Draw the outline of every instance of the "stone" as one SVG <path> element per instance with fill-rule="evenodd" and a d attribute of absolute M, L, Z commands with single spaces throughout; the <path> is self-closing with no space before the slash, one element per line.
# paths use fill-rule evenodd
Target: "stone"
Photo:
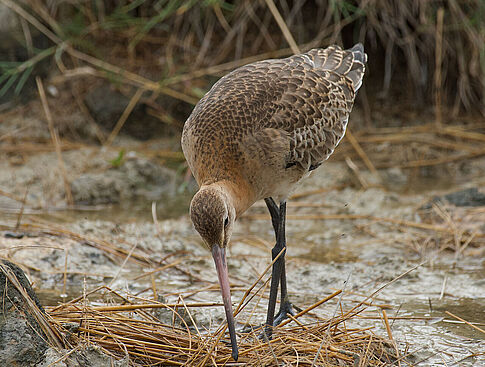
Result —
<path fill-rule="evenodd" d="M 441 196 L 436 196 L 428 203 L 424 205 L 421 209 L 430 209 L 433 203 L 444 202 L 453 205 L 457 207 L 472 207 L 485 206 L 485 193 L 481 191 L 476 187 L 472 187 L 454 192 Z"/>
<path fill-rule="evenodd" d="M 68 358 L 62 358 L 63 356 L 68 354 L 70 350 L 59 350 L 52 348 L 48 349 L 45 354 L 45 360 L 35 367 L 107 367 L 111 366 L 116 367 L 128 367 L 130 366 L 128 357 L 118 360 L 103 353 L 99 347 L 93 346 L 88 346 L 84 349 L 78 350 L 69 354 Z"/>
<path fill-rule="evenodd" d="M 146 159 L 138 157 L 132 157 L 121 163 L 120 166 L 113 167 L 101 173 L 87 173 L 82 175 L 71 182 L 71 189 L 74 201 L 78 204 L 88 205 L 113 204 L 126 200 L 142 197 L 146 199 L 155 200 L 159 198 L 163 193 L 169 191 L 175 182 L 175 173 L 170 169 L 158 165 Z"/>
<path fill-rule="evenodd" d="M 27 278 L 21 269 L 17 266 L 9 261 L 4 260 L 1 262 L 0 277 L 0 288 L 1 290 L 0 301 L 0 366 L 34 366 L 44 359 L 44 353 L 48 346 L 46 342 L 47 338 L 28 305 L 27 301 L 18 289 L 7 278 L 4 270 L 10 269 L 16 277 L 29 296 L 34 301 L 41 312 L 45 313 Z"/>

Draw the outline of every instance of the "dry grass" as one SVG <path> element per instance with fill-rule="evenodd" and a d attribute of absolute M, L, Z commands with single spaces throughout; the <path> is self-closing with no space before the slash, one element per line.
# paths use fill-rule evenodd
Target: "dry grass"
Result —
<path fill-rule="evenodd" d="M 364 1 L 312 2 L 302 1 L 236 1 L 232 3 L 219 0 L 202 2 L 173 0 L 162 2 L 146 0 L 131 3 L 104 1 L 71 4 L 67 2 L 27 1 L 23 3 L 0 0 L 28 23 L 28 27 L 24 27 L 25 39 L 32 39 L 31 34 L 43 33 L 55 46 L 34 56 L 27 62 L 18 65 L 4 64 L 2 82 L 6 89 L 24 82 L 38 61 L 54 55 L 53 61 L 61 73 L 63 83 L 94 76 L 107 78 L 119 85 L 129 85 L 151 92 L 153 97 L 161 94 L 191 104 L 197 101 L 202 90 L 206 90 L 214 80 L 212 76 L 219 76 L 240 65 L 270 57 L 288 56 L 296 49 L 306 50 L 334 43 L 349 45 L 358 41 L 365 43 L 371 56 L 369 70 L 377 85 L 370 89 L 384 97 L 396 92 L 420 102 L 435 102 L 438 108 L 437 119 L 441 122 L 441 106 L 450 106 L 453 112 L 478 110 L 485 114 L 484 96 L 485 90 L 484 6 L 473 0 L 450 0 L 435 2 L 413 0 L 384 2 L 376 0 Z M 275 8 L 281 17 L 274 18 Z"/>
<path fill-rule="evenodd" d="M 379 177 L 377 169 L 399 167 L 419 172 L 419 168 L 461 162 L 485 155 L 485 135 L 483 123 L 466 122 L 460 125 L 450 125 L 440 106 L 451 106 L 455 114 L 461 109 L 484 111 L 485 71 L 483 33 L 483 8 L 476 9 L 472 0 L 448 0 L 439 4 L 419 1 L 399 1 L 383 4 L 375 0 L 360 2 L 347 1 L 312 4 L 308 2 L 238 1 L 232 4 L 223 1 L 199 2 L 170 1 L 158 5 L 148 0 L 122 5 L 106 1 L 89 4 L 48 3 L 41 1 L 18 3 L 8 0 L 0 0 L 28 23 L 32 33 L 41 33 L 55 45 L 14 68 L 4 68 L 4 87 L 13 77 L 20 78 L 41 59 L 51 56 L 60 74 L 48 81 L 60 88 L 73 89 L 50 104 L 52 115 L 67 116 L 78 110 L 95 129 L 96 139 L 106 147 L 111 145 L 137 102 L 147 106 L 147 113 L 169 126 L 172 131 L 179 131 L 192 106 L 218 77 L 241 65 L 270 57 L 288 56 L 294 52 L 336 42 L 347 45 L 357 41 L 365 42 L 370 56 L 368 90 L 381 96 L 401 97 L 409 92 L 419 101 L 435 101 L 435 116 L 420 117 L 415 110 L 391 109 L 384 118 L 372 117 L 366 91 L 361 92 L 367 127 L 351 133 L 332 159 L 340 159 L 359 164 L 361 160 L 374 176 Z M 129 102 L 112 132 L 102 132 L 84 104 L 83 97 L 99 78 L 108 79 L 128 97 Z M 0 145 L 0 151 L 23 156 L 30 153 L 53 150 L 55 145 L 16 139 L 13 133 L 0 139 L 7 141 Z M 178 152 L 155 152 L 141 146 L 133 148 L 162 161 L 183 162 L 183 156 Z M 57 147 L 62 150 L 82 147 L 63 136 Z M 77 19 L 68 26 L 63 19 Z M 167 99 L 179 101 L 167 107 Z M 375 129 L 372 125 L 395 126 Z M 410 121 L 424 125 L 409 127 Z M 12 79 L 11 88 L 21 81 Z M 398 119 L 389 119 L 389 115 L 397 115 Z M 399 86 L 396 95 L 393 85 Z M 405 74 L 408 81 L 400 80 Z M 66 200 L 70 202 L 67 188 Z M 71 178 L 63 175 L 66 182 Z"/>
<path fill-rule="evenodd" d="M 0 0 L 23 19 L 26 41 L 39 32 L 50 40 L 51 47 L 14 66 L 2 64 L 0 90 L 15 88 L 19 91 L 39 61 L 49 58 L 60 74 L 49 81 L 59 87 L 66 86 L 74 90 L 66 103 L 49 104 L 55 115 L 69 104 L 78 108 L 95 127 L 98 140 L 109 147 L 138 101 L 149 106 L 149 114 L 179 130 L 186 116 L 164 107 L 166 99 L 175 99 L 189 110 L 217 78 L 240 65 L 268 58 L 290 56 L 295 49 L 305 50 L 334 43 L 348 45 L 358 41 L 364 42 L 370 55 L 368 91 L 383 97 L 403 96 L 414 101 L 430 101 L 435 103 L 435 122 L 420 126 L 373 128 L 365 91 L 361 95 L 368 126 L 355 134 L 337 150 L 333 158 L 348 161 L 359 178 L 359 167 L 365 166 L 375 173 L 377 169 L 399 167 L 412 170 L 468 160 L 485 155 L 485 134 L 483 122 L 449 126 L 443 108 L 457 116 L 461 111 L 479 111 L 485 115 L 485 84 L 484 7 L 473 0 L 446 0 L 438 3 L 418 0 L 382 2 L 377 0 L 332 2 L 274 1 L 172 1 L 156 2 L 148 0 L 117 5 L 110 1 L 82 2 L 74 5 L 68 2 Z M 47 309 L 53 336 L 63 335 L 65 343 L 73 349 L 93 344 L 98 345 L 108 354 L 121 358 L 128 355 L 132 361 L 144 365 L 273 365 L 378 366 L 397 365 L 405 359 L 406 352 L 399 349 L 389 326 L 389 317 L 382 306 L 377 320 L 382 320 L 388 339 L 377 336 L 368 328 L 353 326 L 354 322 L 367 317 L 361 315 L 372 303 L 367 296 L 345 311 L 338 291 L 308 307 L 276 330 L 272 342 L 261 341 L 259 328 L 239 333 L 240 359 L 236 364 L 231 359 L 223 325 L 206 330 L 195 322 L 190 311 L 194 307 L 221 307 L 216 303 L 188 302 L 180 295 L 176 304 L 166 304 L 134 295 L 122 295 L 103 285 L 67 303 Z M 435 205 L 431 212 L 422 215 L 422 222 L 344 214 L 321 214 L 288 216 L 292 220 L 342 220 L 375 222 L 411 234 L 413 240 L 405 244 L 424 256 L 428 250 L 455 251 L 456 255 L 483 253 L 485 238 L 481 225 L 485 221 L 483 208 L 466 209 Z M 109 79 L 131 100 L 110 135 L 101 132 L 83 102 L 83 96 L 99 78 Z M 120 263 L 130 261 L 142 266 L 153 265 L 148 254 L 134 247 L 130 250 L 101 239 L 75 233 L 49 223 L 34 220 L 18 227 L 25 231 L 39 231 L 52 237 L 67 237 L 97 248 Z M 81 148 L 86 146 L 63 138 L 61 142 L 16 140 L 14 132 L 0 137 L 0 152 L 19 155 Z M 264 272 L 245 293 L 238 310 L 263 297 L 268 278 L 263 281 Z M 183 161 L 182 153 L 147 149 L 149 143 L 129 148 L 160 160 Z M 148 274 L 172 268 L 192 279 L 199 280 L 198 276 L 182 266 L 179 259 L 172 258 Z M 323 305 L 334 308 L 331 299 L 338 307 L 332 316 L 322 320 L 311 309 Z M 21 202 L 22 198 L 0 190 L 0 194 Z M 270 5 L 274 2 L 281 17 L 278 22 Z M 264 216 L 252 215 L 248 219 L 260 219 Z M 26 43 L 32 52 L 31 42 Z"/>
<path fill-rule="evenodd" d="M 356 133 L 355 137 L 363 148 L 375 167 L 379 169 L 398 167 L 413 170 L 423 167 L 444 166 L 449 163 L 465 162 L 485 155 L 485 133 L 484 126 L 480 122 L 476 123 L 449 125 L 445 127 L 437 126 L 433 121 L 418 126 L 398 127 L 391 127 L 376 129 L 363 129 Z M 335 152 L 331 159 L 343 160 L 346 156 L 359 160 L 361 156 L 345 141 Z"/>
<path fill-rule="evenodd" d="M 377 178 L 381 175 L 377 170 L 395 167 L 404 168 L 419 176 L 423 167 L 444 167 L 449 163 L 460 163 L 485 155 L 485 133 L 483 124 L 479 119 L 451 125 L 448 117 L 461 111 L 485 110 L 485 70 L 483 34 L 483 9 L 470 0 L 447 0 L 440 3 L 411 0 L 382 3 L 376 0 L 361 2 L 346 1 L 334 2 L 238 1 L 231 3 L 220 1 L 203 2 L 173 1 L 157 3 L 147 0 L 119 5 L 109 1 L 74 5 L 41 1 L 18 3 L 8 0 L 0 0 L 28 23 L 31 34 L 43 34 L 54 45 L 15 67 L 3 67 L 4 87 L 10 82 L 12 89 L 41 59 L 50 58 L 60 73 L 48 81 L 64 92 L 49 104 L 53 116 L 68 116 L 76 111 L 84 116 L 96 133 L 95 141 L 106 148 L 111 145 L 137 103 L 145 105 L 147 114 L 158 119 L 173 132 L 179 132 L 193 105 L 218 77 L 241 65 L 266 58 L 287 56 L 298 50 L 303 50 L 336 42 L 347 45 L 357 41 L 364 42 L 370 56 L 368 88 L 360 93 L 366 128 L 350 132 L 332 159 L 347 160 L 365 186 L 369 184 L 358 174 L 362 162 Z M 109 79 L 130 101 L 112 131 L 101 131 L 83 101 L 83 97 L 101 78 Z M 70 120 L 66 119 L 63 123 L 55 122 L 62 138 L 56 145 L 49 141 L 32 141 L 16 138 L 15 132 L 0 137 L 0 151 L 16 158 L 43 151 L 78 149 L 86 145 L 75 143 L 80 138 L 69 134 Z M 375 113 L 373 101 L 387 95 L 400 100 L 435 101 L 435 116 L 422 117 L 414 108 L 408 109 L 392 104 L 381 118 Z M 150 141 L 128 149 L 173 165 L 183 164 L 184 158 L 180 152 L 146 149 Z M 68 185 L 65 199 L 70 203 Z M 65 183 L 72 178 L 63 174 Z M 6 119 L 10 111 L 0 115 Z"/>
<path fill-rule="evenodd" d="M 191 310 L 209 307 L 223 307 L 221 302 L 198 302 L 189 299 L 209 289 L 202 286 L 188 295 L 182 289 L 177 293 L 163 293 L 162 289 L 149 288 L 147 293 L 157 294 L 156 299 L 114 290 L 106 286 L 99 286 L 66 303 L 55 306 L 45 307 L 47 314 L 41 318 L 46 334 L 58 336 L 55 346 L 59 347 L 59 339 L 68 352 L 65 359 L 74 351 L 89 345 L 99 346 L 105 353 L 118 359 L 128 356 L 133 365 L 149 366 L 154 365 L 220 366 L 227 365 L 253 365 L 268 366 L 286 364 L 309 366 L 317 365 L 334 366 L 388 366 L 405 360 L 407 352 L 399 350 L 394 342 L 374 334 L 372 326 L 354 326 L 364 312 L 387 307 L 375 299 L 381 289 L 408 273 L 403 274 L 368 296 L 343 300 L 349 296 L 345 290 L 337 290 L 310 305 L 277 327 L 271 341 L 260 339 L 262 327 L 253 323 L 254 309 L 266 295 L 269 280 L 268 271 L 272 268 L 270 263 L 244 292 L 235 311 L 238 323 L 245 326 L 238 339 L 240 350 L 238 363 L 232 361 L 230 346 L 225 336 L 226 325 L 209 325 L 196 322 Z M 51 224 L 21 225 L 19 231 L 36 231 L 52 238 L 72 238 L 89 245 L 97 243 L 96 247 L 110 255 L 136 264 L 155 265 L 136 251 L 128 255 L 124 249 L 114 250 L 115 245 L 99 239 L 85 237 L 60 228 Z M 169 260 L 167 255 L 166 265 L 142 276 L 147 277 L 156 272 L 172 268 L 196 280 L 191 271 L 179 266 L 179 258 Z M 320 313 L 315 313 L 318 307 L 326 307 L 329 317 L 322 318 Z M 178 300 L 174 303 L 159 301 L 175 295 Z M 1 224 L 0 229 L 15 229 Z M 218 293 L 217 287 L 210 286 L 211 290 Z"/>
<path fill-rule="evenodd" d="M 483 206 L 473 207 L 456 207 L 443 202 L 439 202 L 432 204 L 432 209 L 423 210 L 421 215 L 424 222 L 447 229 L 446 232 L 437 233 L 413 232 L 414 238 L 411 244 L 412 248 L 420 254 L 424 254 L 430 250 L 447 251 L 452 251 L 457 258 L 461 256 L 479 256 L 485 252 L 485 233 L 483 225 L 485 221 L 485 209 Z"/>
<path fill-rule="evenodd" d="M 191 304 L 186 304 L 183 300 L 177 305 L 154 304 L 153 300 L 137 300 L 135 305 L 125 297 L 122 304 L 108 307 L 97 307 L 86 304 L 86 300 L 82 299 L 77 302 L 58 306 L 48 311 L 54 322 L 54 327 L 60 327 L 65 323 L 73 323 L 77 325 L 76 329 L 77 335 L 72 334 L 71 341 L 73 347 L 79 343 L 94 343 L 102 347 L 105 352 L 119 358 L 129 355 L 131 360 L 142 365 L 150 365 L 154 364 L 202 366 L 209 365 L 259 365 L 264 366 L 282 364 L 341 366 L 353 366 L 358 365 L 381 366 L 388 365 L 397 359 L 396 352 L 388 342 L 364 328 L 353 328 L 345 326 L 363 310 L 366 306 L 355 307 L 345 314 L 323 321 L 306 316 L 306 322 L 302 323 L 295 317 L 296 326 L 277 327 L 273 338 L 270 342 L 260 339 L 261 328 L 257 328 L 250 332 L 239 332 L 240 357 L 237 363 L 231 360 L 231 348 L 223 334 L 225 327 L 221 326 L 215 331 L 200 330 L 190 315 Z M 153 308 L 158 307 L 165 310 L 178 322 L 168 323 L 161 321 L 151 313 L 147 313 L 143 303 L 148 303 Z M 128 311 L 123 307 L 128 304 L 134 306 Z M 111 290 L 105 288 L 105 293 L 113 294 Z M 186 312 L 190 317 L 180 315 Z"/>

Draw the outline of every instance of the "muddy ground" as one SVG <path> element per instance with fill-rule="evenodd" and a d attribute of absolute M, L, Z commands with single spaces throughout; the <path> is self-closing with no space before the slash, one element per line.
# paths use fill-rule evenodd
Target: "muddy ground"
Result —
<path fill-rule="evenodd" d="M 432 174 L 411 175 L 407 171 L 395 168 L 379 171 L 380 179 L 362 169 L 360 173 L 367 183 L 364 187 L 345 162 L 331 160 L 313 174 L 295 193 L 297 197 L 289 202 L 287 226 L 287 271 L 290 296 L 296 307 L 304 308 L 337 289 L 344 289 L 343 304 L 345 309 L 412 268 L 410 273 L 381 290 L 374 301 L 376 305 L 388 304 L 392 335 L 402 354 L 411 353 L 410 361 L 419 366 L 485 366 L 485 334 L 449 315 L 447 311 L 485 329 L 485 245 L 483 241 L 485 213 L 481 188 L 485 187 L 485 158 L 477 159 L 453 166 L 454 177 L 450 177 L 448 169 L 435 169 Z M 176 301 L 180 293 L 193 302 L 219 299 L 217 288 L 190 296 L 194 291 L 218 282 L 210 254 L 204 249 L 187 216 L 187 208 L 195 187 L 193 182 L 187 183 L 180 171 L 163 167 L 140 152 L 136 142 L 125 137 L 113 147 L 105 150 L 87 146 L 66 151 L 62 154 L 76 203 L 75 210 L 65 208 L 64 187 L 55 153 L 39 151 L 27 154 L 1 153 L 0 166 L 0 256 L 20 264 L 27 273 L 44 306 L 66 302 L 99 285 L 106 285 L 122 293 L 153 297 L 153 284 L 149 276 L 139 277 L 158 267 L 168 255 L 180 260 L 179 269 L 187 269 L 190 274 L 173 268 L 155 274 L 153 281 L 166 302 Z M 269 264 L 274 237 L 264 203 L 258 203 L 237 222 L 228 257 L 234 304 L 239 301 L 244 291 Z M 387 338 L 380 307 L 370 306 L 355 323 L 374 327 L 375 334 Z M 224 320 L 223 308 L 193 309 L 193 316 L 201 329 L 216 325 Z M 266 299 L 255 306 L 250 322 L 256 326 L 264 321 Z M 332 317 L 336 311 L 336 299 L 315 310 L 320 317 Z M 111 253 L 100 242 L 131 252 L 130 258 Z M 24 194 L 26 198 L 21 222 L 35 227 L 15 229 Z M 152 146 L 168 147 L 177 145 L 177 137 L 169 141 L 151 141 Z M 157 203 L 159 228 L 153 224 L 151 202 Z M 40 122 L 29 120 L 30 131 L 45 131 Z M 449 217 L 446 228 L 457 229 L 450 233 L 432 227 L 441 223 Z M 237 317 L 239 328 L 249 317 L 249 310 Z M 4 134 L 15 126 L 15 120 L 9 120 L 12 125 L 1 124 Z M 121 146 L 129 146 L 121 160 L 117 163 Z M 420 223 L 430 223 L 431 229 L 418 228 Z M 445 200 L 443 195 L 461 192 Z M 68 231 L 79 236 L 64 235 Z"/>

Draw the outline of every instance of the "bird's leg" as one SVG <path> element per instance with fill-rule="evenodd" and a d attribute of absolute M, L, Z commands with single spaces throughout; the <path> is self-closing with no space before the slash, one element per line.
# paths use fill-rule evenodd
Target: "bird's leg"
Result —
<path fill-rule="evenodd" d="M 287 291 L 286 275 L 285 262 L 283 258 L 282 263 L 282 269 L 280 278 L 281 292 L 281 296 L 280 309 L 273 322 L 273 327 L 279 324 L 288 317 L 288 314 L 294 315 L 292 305 L 289 301 Z M 266 198 L 265 201 L 271 216 L 272 220 L 273 227 L 275 232 L 275 236 L 278 237 L 278 227 L 280 219 L 280 209 L 272 198 Z M 284 240 L 284 247 L 286 247 L 285 234 L 285 227 L 283 222 L 283 232 L 282 236 Z M 286 209 L 284 214 L 286 214 Z M 285 254 L 281 255 L 284 256 Z"/>
<path fill-rule="evenodd" d="M 292 305 L 289 300 L 287 292 L 286 276 L 285 263 L 283 259 L 282 270 L 280 279 L 281 287 L 281 293 L 280 308 L 274 320 L 273 325 L 276 326 L 278 325 L 287 318 L 288 318 L 288 314 L 293 315 L 295 314 Z"/>
<path fill-rule="evenodd" d="M 282 243 L 279 252 L 284 246 L 285 251 L 282 255 L 278 260 L 281 261 L 281 266 L 280 283 L 281 289 L 280 308 L 273 322 L 273 326 L 277 326 L 284 320 L 288 318 L 288 314 L 294 315 L 292 305 L 289 300 L 287 291 L 286 272 L 285 262 L 286 248 L 285 224 L 286 214 L 286 202 L 282 202 L 280 206 L 279 215 L 279 222 L 281 227 L 278 228 L 278 233 L 275 229 L 276 238 L 278 243 L 278 237 Z"/>
<path fill-rule="evenodd" d="M 280 219 L 280 209 L 271 197 L 264 199 L 270 213 L 272 219 L 272 223 L 275 233 L 275 237 L 278 238 L 278 227 Z M 281 296 L 282 304 L 287 297 L 286 273 L 285 268 L 285 261 L 283 261 L 282 270 L 280 279 L 281 289 Z M 284 228 L 283 229 L 283 239 L 285 237 Z M 284 242 L 284 247 L 286 247 L 286 239 Z M 285 254 L 281 255 L 284 256 Z M 273 258 L 274 261 L 274 255 Z M 280 309 L 281 312 L 281 306 Z"/>
<path fill-rule="evenodd" d="M 288 313 L 292 313 L 291 305 L 288 299 L 287 292 L 285 268 L 285 252 L 283 252 L 279 259 L 273 264 L 270 294 L 265 332 L 268 337 L 271 337 L 272 327 L 277 325 L 286 318 Z M 276 237 L 276 243 L 272 251 L 272 260 L 284 249 L 286 249 L 285 228 L 286 206 L 286 202 L 281 203 L 279 208 L 272 198 L 266 198 L 265 200 L 272 219 L 272 222 Z M 274 315 L 278 288 L 278 287 L 278 286 L 281 281 L 281 303 L 279 311 L 275 321 Z"/>
<path fill-rule="evenodd" d="M 273 198 L 269 197 L 271 198 L 266 198 L 264 199 L 271 216 L 272 222 L 273 227 L 275 232 L 275 236 L 277 236 L 278 227 L 279 219 L 279 215 L 280 209 L 273 199 Z"/>
<path fill-rule="evenodd" d="M 265 329 L 265 333 L 268 338 L 271 338 L 273 325 L 277 294 L 282 269 L 281 264 L 281 260 L 284 259 L 284 252 L 277 261 L 273 264 L 272 271 L 272 276 L 270 290 L 270 295 L 268 304 L 267 317 Z M 276 236 L 276 243 L 272 250 L 272 259 L 274 260 L 284 247 L 280 237 L 281 219 L 280 212 L 282 207 L 278 208 L 272 197 L 264 200 L 268 206 Z"/>

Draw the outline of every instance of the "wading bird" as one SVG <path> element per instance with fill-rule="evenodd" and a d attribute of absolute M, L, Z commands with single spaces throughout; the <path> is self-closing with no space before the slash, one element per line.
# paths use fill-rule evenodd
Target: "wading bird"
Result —
<path fill-rule="evenodd" d="M 325 49 L 313 49 L 308 52 L 283 59 L 273 59 L 257 62 L 238 68 L 220 79 L 198 103 L 185 123 L 182 136 L 182 149 L 199 187 L 190 204 L 190 216 L 195 228 L 212 254 L 218 275 L 231 341 L 233 358 L 237 360 L 238 354 L 226 260 L 226 249 L 230 240 L 235 220 L 258 200 L 264 199 L 270 213 L 277 242 L 272 251 L 273 260 L 286 246 L 285 230 L 286 200 L 297 184 L 325 161 L 332 153 L 344 135 L 356 94 L 362 83 L 367 57 L 361 44 L 357 44 L 349 50 L 343 50 L 337 46 L 331 46 Z M 282 321 L 292 309 L 287 293 L 284 251 L 273 266 L 265 333 L 271 338 L 272 327 Z M 281 283 L 281 301 L 278 316 L 274 316 L 278 287 Z"/>

